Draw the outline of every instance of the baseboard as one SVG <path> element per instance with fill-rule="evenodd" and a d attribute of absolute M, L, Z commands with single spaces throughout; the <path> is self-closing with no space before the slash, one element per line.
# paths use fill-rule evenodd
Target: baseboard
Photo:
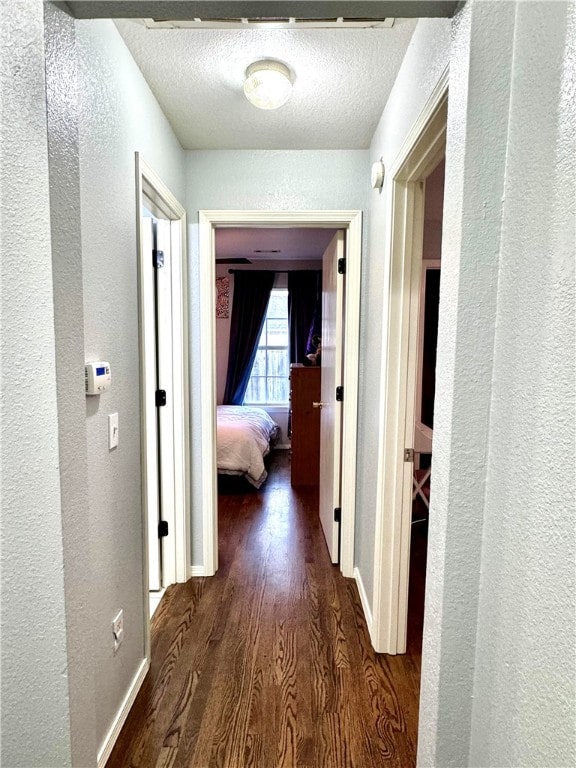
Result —
<path fill-rule="evenodd" d="M 357 585 L 362 606 L 365 618 L 371 638 L 372 638 L 373 618 L 371 609 L 366 592 L 359 569 L 355 566 L 354 571 L 354 577 Z"/>
<path fill-rule="evenodd" d="M 104 768 L 128 715 L 138 693 L 149 669 L 150 664 L 148 659 L 143 659 L 109 732 L 106 737 L 98 753 L 97 764 L 97 768 Z"/>
<path fill-rule="evenodd" d="M 188 578 L 201 577 L 205 576 L 205 569 L 203 565 L 197 565 L 191 566 L 189 565 L 187 570 Z"/>
<path fill-rule="evenodd" d="M 290 450 L 292 444 L 288 443 L 283 443 L 285 444 L 277 444 L 273 446 L 274 450 Z"/>

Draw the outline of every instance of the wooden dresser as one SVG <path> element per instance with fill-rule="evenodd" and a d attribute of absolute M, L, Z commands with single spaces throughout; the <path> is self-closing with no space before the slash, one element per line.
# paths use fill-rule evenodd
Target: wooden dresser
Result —
<path fill-rule="evenodd" d="M 300 364 L 292 364 L 290 373 L 291 391 L 291 482 L 293 486 L 319 485 L 320 424 L 320 409 L 312 406 L 313 401 L 321 401 L 321 368 L 316 366 L 304 366 Z"/>

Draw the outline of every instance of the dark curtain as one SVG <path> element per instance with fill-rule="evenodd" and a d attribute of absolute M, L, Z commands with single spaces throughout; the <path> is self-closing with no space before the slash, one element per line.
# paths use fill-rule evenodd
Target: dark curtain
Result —
<path fill-rule="evenodd" d="M 234 289 L 231 322 L 227 376 L 224 397 L 224 404 L 233 405 L 242 405 L 256 354 L 259 338 L 263 327 L 266 311 L 275 277 L 275 273 L 271 271 L 247 271 L 234 272 Z"/>
<path fill-rule="evenodd" d="M 290 338 L 290 363 L 302 363 L 307 353 L 315 349 L 311 346 L 313 334 L 321 332 L 322 280 L 322 271 L 308 270 L 304 271 L 289 271 L 288 276 L 288 303 Z"/>

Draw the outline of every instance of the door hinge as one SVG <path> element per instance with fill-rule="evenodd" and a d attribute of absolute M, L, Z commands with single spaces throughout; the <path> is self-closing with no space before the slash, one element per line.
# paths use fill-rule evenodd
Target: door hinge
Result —
<path fill-rule="evenodd" d="M 155 396 L 155 403 L 156 407 L 161 407 L 166 405 L 167 400 L 166 395 L 166 391 L 162 389 L 156 391 Z"/>
<path fill-rule="evenodd" d="M 404 462 L 413 463 L 414 461 L 414 449 L 412 448 L 406 448 L 404 451 Z"/>
<path fill-rule="evenodd" d="M 161 250 L 152 250 L 153 261 L 153 265 L 154 269 L 158 269 L 164 266 L 164 252 Z"/>
<path fill-rule="evenodd" d="M 338 259 L 338 273 L 341 274 L 346 274 L 346 259 L 347 258 L 343 257 Z"/>
<path fill-rule="evenodd" d="M 334 509 L 334 521 L 339 523 L 340 521 L 341 523 L 341 507 L 338 507 Z"/>
<path fill-rule="evenodd" d="M 343 402 L 344 390 L 343 386 L 337 386 L 336 389 L 336 401 L 339 402 Z"/>
<path fill-rule="evenodd" d="M 158 525 L 158 537 L 160 538 L 165 537 L 169 535 L 169 530 L 168 521 L 161 520 Z"/>

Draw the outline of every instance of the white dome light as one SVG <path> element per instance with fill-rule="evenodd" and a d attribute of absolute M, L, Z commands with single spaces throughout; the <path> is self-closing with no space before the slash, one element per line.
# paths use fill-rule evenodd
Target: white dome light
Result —
<path fill-rule="evenodd" d="M 290 77 L 290 71 L 286 65 L 274 60 L 262 60 L 253 63 L 246 69 L 246 78 L 244 84 L 244 92 L 248 100 L 255 106 L 261 109 L 269 110 L 279 108 L 287 102 L 291 95 L 292 85 Z"/>

